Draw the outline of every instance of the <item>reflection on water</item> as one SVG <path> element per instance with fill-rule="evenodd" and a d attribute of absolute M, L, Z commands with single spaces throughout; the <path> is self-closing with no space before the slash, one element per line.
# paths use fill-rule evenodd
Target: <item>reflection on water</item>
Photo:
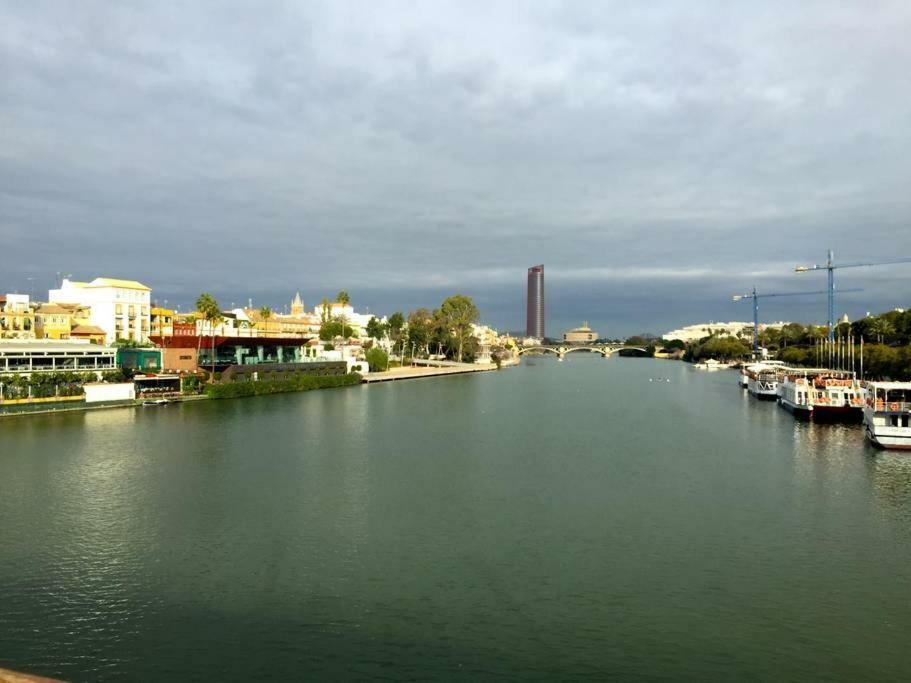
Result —
<path fill-rule="evenodd" d="M 903 452 L 881 451 L 868 447 L 867 461 L 872 480 L 873 488 L 878 500 L 891 508 L 895 513 L 899 514 L 904 522 L 911 523 L 911 454 Z"/>
<path fill-rule="evenodd" d="M 561 363 L 546 356 L 505 372 L 230 401 L 25 418 L 0 423 L 0 664 L 75 680 L 174 680 L 215 678 L 573 678 L 905 680 L 911 675 L 904 648 L 911 621 L 906 589 L 911 576 L 911 457 L 870 450 L 857 426 L 799 423 L 773 402 L 758 402 L 736 385 L 736 373 L 700 373 L 682 363 L 573 354 Z"/>

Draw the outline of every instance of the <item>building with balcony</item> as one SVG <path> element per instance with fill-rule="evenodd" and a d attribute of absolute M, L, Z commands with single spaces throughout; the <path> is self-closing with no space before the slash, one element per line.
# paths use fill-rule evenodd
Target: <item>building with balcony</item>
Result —
<path fill-rule="evenodd" d="M 150 308 L 150 334 L 162 336 L 173 336 L 174 332 L 174 324 L 176 315 L 174 310 L 156 306 Z"/>
<path fill-rule="evenodd" d="M 35 326 L 34 307 L 30 301 L 29 295 L 21 294 L 0 295 L 0 339 L 35 339 Z"/>
<path fill-rule="evenodd" d="M 104 330 L 106 343 L 110 344 L 120 339 L 142 342 L 149 338 L 151 331 L 151 311 L 150 300 L 151 290 L 146 286 L 136 281 L 99 277 L 90 282 L 80 282 L 64 279 L 60 288 L 49 291 L 49 302 L 60 304 L 78 304 L 91 308 L 90 323 Z"/>

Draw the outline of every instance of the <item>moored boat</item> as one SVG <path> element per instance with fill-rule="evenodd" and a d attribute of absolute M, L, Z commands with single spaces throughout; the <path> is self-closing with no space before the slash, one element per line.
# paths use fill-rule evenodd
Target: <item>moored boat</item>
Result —
<path fill-rule="evenodd" d="M 783 363 L 779 362 L 759 363 L 747 366 L 745 370 L 747 379 L 747 387 L 750 394 L 761 400 L 777 400 L 779 383 L 783 373 Z"/>
<path fill-rule="evenodd" d="M 701 363 L 694 364 L 694 368 L 705 370 L 713 370 L 726 369 L 732 367 L 731 363 L 722 362 L 715 359 L 709 359 Z"/>
<path fill-rule="evenodd" d="M 911 382 L 867 382 L 865 386 L 865 398 L 863 412 L 863 419 L 866 435 L 875 445 L 888 449 L 911 450 Z"/>
<path fill-rule="evenodd" d="M 818 420 L 860 421 L 862 417 L 863 400 L 861 387 L 854 373 L 849 371 L 825 369 L 786 368 L 783 372 L 783 378 L 779 385 L 779 403 L 786 409 L 798 416 Z"/>

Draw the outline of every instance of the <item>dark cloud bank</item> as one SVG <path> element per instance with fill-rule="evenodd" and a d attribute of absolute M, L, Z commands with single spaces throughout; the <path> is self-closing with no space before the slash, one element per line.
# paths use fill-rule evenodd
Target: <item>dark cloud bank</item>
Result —
<path fill-rule="evenodd" d="M 225 303 L 253 300 L 281 307 L 298 288 L 309 304 L 345 286 L 359 304 L 381 312 L 437 303 L 447 293 L 461 290 L 476 296 L 486 319 L 506 330 L 523 327 L 525 267 L 546 263 L 549 331 L 557 332 L 586 318 L 607 335 L 654 331 L 705 319 L 746 319 L 749 305 L 730 304 L 730 294 L 754 285 L 769 290 L 818 289 L 820 274 L 793 275 L 795 263 L 822 260 L 828 247 L 849 260 L 910 256 L 911 6 L 904 2 L 850 3 L 498 3 L 10 2 L 0 2 L 0 288 L 45 291 L 59 271 L 86 278 L 101 274 L 142 279 L 163 299 L 187 305 L 204 289 Z M 840 300 L 839 311 L 855 316 L 911 303 L 911 265 L 843 272 L 842 285 L 865 288 Z M 822 319 L 822 297 L 773 302 L 762 311 L 767 318 Z"/>

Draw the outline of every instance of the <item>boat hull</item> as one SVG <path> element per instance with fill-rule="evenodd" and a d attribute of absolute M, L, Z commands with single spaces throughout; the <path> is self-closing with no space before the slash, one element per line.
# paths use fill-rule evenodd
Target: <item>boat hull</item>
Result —
<path fill-rule="evenodd" d="M 786 400 L 780 400 L 780 404 L 784 409 L 793 414 L 795 418 L 806 420 L 811 420 L 813 415 L 813 407 L 805 405 L 796 405 Z"/>
<path fill-rule="evenodd" d="M 817 422 L 832 422 L 859 423 L 863 421 L 863 411 L 859 407 L 847 406 L 825 406 L 815 405 L 813 411 L 813 420 Z"/>
<path fill-rule="evenodd" d="M 891 435 L 877 434 L 867 425 L 865 432 L 868 439 L 877 447 L 886 450 L 896 450 L 911 451 L 911 432 L 907 435 Z"/>

